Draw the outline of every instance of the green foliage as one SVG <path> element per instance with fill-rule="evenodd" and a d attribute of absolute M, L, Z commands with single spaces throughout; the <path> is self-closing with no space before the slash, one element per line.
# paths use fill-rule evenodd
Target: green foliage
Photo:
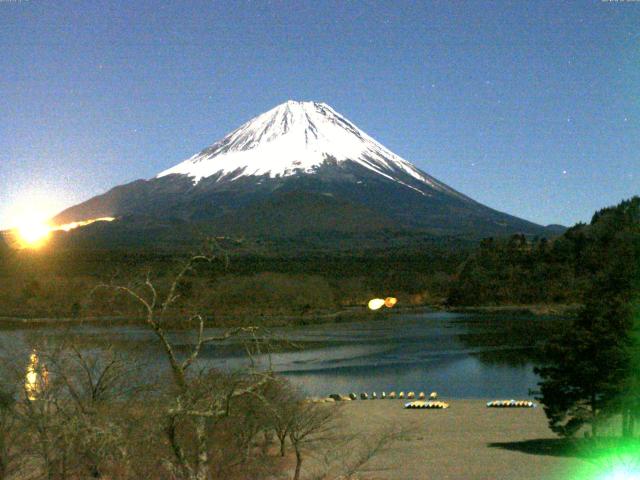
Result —
<path fill-rule="evenodd" d="M 584 424 L 591 424 L 594 435 L 600 418 L 622 413 L 626 423 L 623 429 L 629 429 L 628 418 L 638 416 L 640 348 L 638 305 L 640 274 L 640 198 L 636 197 L 615 207 L 602 210 L 594 216 L 591 224 L 569 230 L 564 237 L 573 244 L 571 249 L 562 248 L 566 259 L 578 260 L 575 270 L 586 273 L 589 282 L 583 297 L 584 305 L 572 326 L 567 332 L 549 342 L 544 351 L 545 364 L 536 369 L 541 378 L 541 397 L 552 430 L 564 435 L 572 435 Z"/>
<path fill-rule="evenodd" d="M 244 308 L 248 305 L 256 309 L 265 309 L 269 311 L 301 311 L 307 308 L 326 308 L 334 306 L 333 292 L 327 281 L 323 277 L 315 275 L 290 275 L 264 272 L 251 276 L 226 276 L 219 279 L 212 287 L 211 292 L 216 292 L 211 300 L 216 307 L 220 307 L 224 311 Z"/>
<path fill-rule="evenodd" d="M 363 305 L 373 296 L 393 295 L 400 298 L 403 304 L 411 303 L 438 302 L 445 297 L 451 278 L 457 267 L 469 253 L 468 246 L 451 241 L 452 245 L 426 243 L 408 248 L 381 248 L 374 250 L 363 249 L 348 251 L 258 254 L 232 252 L 228 267 L 221 262 L 201 265 L 177 285 L 176 291 L 183 306 L 193 307 L 208 314 L 298 314 L 315 310 L 329 310 L 344 306 Z M 126 284 L 143 278 L 150 271 L 159 288 L 166 288 L 178 267 L 185 258 L 182 254 L 144 251 L 51 251 L 11 251 L 4 257 L 0 251 L 0 316 L 64 318 L 75 318 L 90 311 L 92 316 L 114 316 L 135 317 L 140 314 L 138 308 L 101 293 L 92 295 L 90 299 L 88 294 L 96 284 L 115 282 Z"/>
<path fill-rule="evenodd" d="M 542 380 L 540 386 L 541 398 L 552 430 L 562 435 L 571 436 L 584 424 L 591 424 L 595 434 L 599 414 L 610 414 L 613 402 L 622 393 L 625 380 L 625 372 L 628 359 L 620 333 L 612 330 L 606 321 L 589 322 L 588 326 L 576 321 L 571 329 L 548 344 L 545 349 L 545 365 L 536 369 Z M 589 318 L 590 311 L 584 309 L 579 320 Z"/>
<path fill-rule="evenodd" d="M 484 239 L 478 249 L 461 267 L 448 295 L 448 302 L 453 305 L 487 305 L 549 303 L 571 303 L 577 301 L 579 280 L 576 275 L 572 259 L 568 259 L 568 252 L 574 253 L 572 242 L 564 237 L 550 243 L 546 238 L 530 240 L 521 235 L 515 235 L 508 239 Z"/>
<path fill-rule="evenodd" d="M 587 225 L 580 223 L 570 228 L 562 235 L 550 241 L 544 238 L 530 240 L 521 235 L 514 235 L 508 239 L 484 239 L 478 248 L 461 266 L 449 292 L 448 302 L 453 305 L 485 305 L 547 303 L 584 303 L 583 295 L 598 277 L 605 274 L 606 266 L 609 277 L 602 285 L 608 285 L 609 290 L 618 290 L 629 276 L 629 269 L 636 268 L 628 260 L 635 257 L 634 251 L 637 247 L 637 227 L 640 208 L 640 197 L 635 197 L 616 206 L 600 210 L 593 217 L 591 224 Z"/>

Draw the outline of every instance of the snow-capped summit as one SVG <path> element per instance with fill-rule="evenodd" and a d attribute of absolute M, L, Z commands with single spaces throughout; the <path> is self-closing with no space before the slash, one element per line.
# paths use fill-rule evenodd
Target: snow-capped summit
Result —
<path fill-rule="evenodd" d="M 248 176 L 284 177 L 300 173 L 313 174 L 327 160 L 335 161 L 339 164 L 346 161 L 354 162 L 382 176 L 413 189 L 417 187 L 408 185 L 397 175 L 400 171 L 435 189 L 455 193 L 450 188 L 419 170 L 410 163 L 392 152 L 358 128 L 351 122 L 325 103 L 294 101 L 290 100 L 254 118 L 206 149 L 173 167 L 160 173 L 157 178 L 172 174 L 188 175 L 196 183 L 215 174 L 219 180 L 233 181 Z"/>

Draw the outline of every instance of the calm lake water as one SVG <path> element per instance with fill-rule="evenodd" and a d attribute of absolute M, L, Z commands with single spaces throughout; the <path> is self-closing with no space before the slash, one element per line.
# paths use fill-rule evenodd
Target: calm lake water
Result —
<path fill-rule="evenodd" d="M 551 317 L 533 317 L 521 315 L 476 315 L 439 312 L 427 312 L 418 314 L 396 314 L 380 320 L 273 329 L 273 335 L 293 341 L 300 349 L 260 356 L 256 359 L 264 365 L 270 363 L 273 369 L 288 378 L 308 395 L 326 396 L 331 393 L 398 391 L 438 391 L 443 398 L 527 398 L 531 389 L 536 389 L 538 379 L 533 372 L 534 345 L 565 320 Z M 157 368 L 164 367 L 164 360 L 148 330 L 143 327 L 120 326 L 104 328 L 86 325 L 73 327 L 73 332 L 88 338 L 111 339 L 118 344 L 144 350 L 147 358 L 156 359 Z M 232 345 L 223 349 L 211 347 L 203 349 L 200 363 L 224 369 L 236 369 L 247 363 L 247 356 Z M 33 332 L 14 331 L 1 334 L 9 341 L 9 336 L 28 343 Z M 174 334 L 172 340 L 185 348 L 192 339 L 188 334 Z M 58 333 L 45 327 L 37 333 L 52 339 Z"/>

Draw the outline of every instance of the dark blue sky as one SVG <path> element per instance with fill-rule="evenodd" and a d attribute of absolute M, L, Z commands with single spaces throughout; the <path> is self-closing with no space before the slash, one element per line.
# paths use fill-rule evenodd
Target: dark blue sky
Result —
<path fill-rule="evenodd" d="M 595 210 L 640 192 L 640 3 L 627 1 L 520 1 L 353 2 L 91 1 L 0 0 L 0 226 L 7 227 L 18 209 L 31 202 L 51 213 L 130 180 L 150 177 L 201 150 L 252 117 L 288 99 L 324 101 L 390 149 L 442 181 L 489 206 L 544 224 L 588 221 Z"/>

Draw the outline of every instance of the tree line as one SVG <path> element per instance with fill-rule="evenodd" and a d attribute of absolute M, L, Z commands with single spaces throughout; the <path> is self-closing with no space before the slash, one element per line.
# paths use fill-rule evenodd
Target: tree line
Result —
<path fill-rule="evenodd" d="M 543 351 L 543 360 L 536 370 L 541 377 L 540 394 L 551 428 L 561 435 L 572 436 L 590 426 L 590 435 L 597 436 L 600 428 L 608 421 L 620 417 L 620 431 L 624 437 L 634 437 L 636 423 L 640 416 L 640 197 L 635 197 L 614 207 L 603 209 L 595 214 L 590 224 L 578 226 L 565 234 L 574 247 L 569 251 L 572 261 L 578 261 L 581 265 L 574 265 L 574 270 L 584 277 L 584 286 L 578 290 L 583 305 L 568 329 L 548 341 Z"/>

